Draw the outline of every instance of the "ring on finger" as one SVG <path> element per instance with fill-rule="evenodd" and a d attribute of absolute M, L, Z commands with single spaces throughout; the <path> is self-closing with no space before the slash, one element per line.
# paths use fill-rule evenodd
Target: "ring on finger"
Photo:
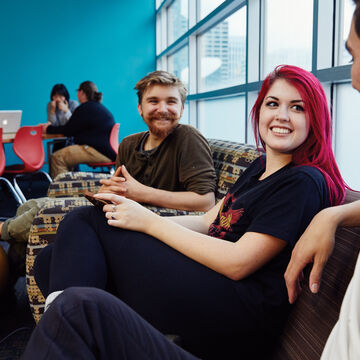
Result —
<path fill-rule="evenodd" d="M 117 211 L 116 210 L 116 205 L 112 205 L 113 212 Z"/>

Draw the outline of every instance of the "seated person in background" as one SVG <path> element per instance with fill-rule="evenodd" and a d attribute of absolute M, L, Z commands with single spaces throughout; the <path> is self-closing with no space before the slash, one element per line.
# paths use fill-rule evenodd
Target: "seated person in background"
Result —
<path fill-rule="evenodd" d="M 86 81 L 80 84 L 77 95 L 80 105 L 75 110 L 68 122 L 64 125 L 44 125 L 44 131 L 51 134 L 58 133 L 63 134 L 68 137 L 73 137 L 75 144 L 54 152 L 51 157 L 51 175 L 54 179 L 58 174 L 71 170 L 75 166 L 82 163 L 93 162 L 109 162 L 115 160 L 116 155 L 110 145 L 109 141 L 110 133 L 114 124 L 114 120 L 112 114 L 101 104 L 102 94 L 98 90 L 95 84 L 89 81 Z"/>
<path fill-rule="evenodd" d="M 129 136 L 122 141 L 119 147 L 119 152 L 116 160 L 117 166 L 116 176 L 104 181 L 99 192 L 111 192 L 152 205 L 192 211 L 205 211 L 211 208 L 215 203 L 214 196 L 216 177 L 210 149 L 206 140 L 195 128 L 185 125 L 179 125 L 178 122 L 182 114 L 186 97 L 186 89 L 180 80 L 172 74 L 162 71 L 157 71 L 149 74 L 138 82 L 135 87 L 138 91 L 139 103 L 138 107 L 141 115 L 149 127 L 149 131 Z M 20 255 L 22 264 L 24 264 L 26 246 L 32 222 L 39 209 L 45 204 L 48 198 L 31 199 L 18 207 L 16 216 L 0 224 L 0 238 L 10 243 L 12 256 L 17 259 Z M 149 150 L 155 144 L 156 148 Z"/>
<path fill-rule="evenodd" d="M 211 152 L 207 141 L 198 130 L 191 126 L 178 123 L 183 113 L 187 90 L 179 79 L 166 71 L 156 71 L 149 74 L 138 82 L 135 87 L 138 97 L 138 110 L 149 129 L 148 131 L 128 136 L 120 143 L 118 155 L 116 161 L 117 175 L 107 180 L 101 180 L 102 186 L 99 192 L 108 192 L 118 194 L 139 202 L 163 207 L 193 211 L 208 211 L 215 203 L 214 196 L 216 176 L 214 170 Z"/>
<path fill-rule="evenodd" d="M 68 122 L 74 111 L 79 105 L 77 101 L 71 99 L 68 91 L 64 84 L 57 84 L 52 87 L 50 97 L 51 101 L 47 105 L 47 117 L 48 121 L 51 125 L 58 126 L 64 125 Z"/>
<path fill-rule="evenodd" d="M 35 261 L 35 277 L 49 307 L 33 333 L 23 359 L 47 357 L 53 359 L 91 358 L 122 359 L 195 359 L 192 355 L 169 342 L 161 333 L 179 335 L 184 349 L 203 359 L 266 359 L 289 309 L 283 275 L 295 243 L 314 215 L 323 208 L 341 203 L 345 194 L 345 186 L 335 161 L 331 146 L 331 121 L 325 94 L 320 83 L 311 73 L 293 66 L 279 66 L 265 79 L 252 111 L 255 138 L 261 143 L 267 154 L 253 162 L 221 201 L 203 216 L 161 217 L 126 197 L 108 193 L 96 194 L 97 198 L 112 201 L 101 210 L 95 207 L 79 208 L 67 214 L 60 225 L 55 242 L 42 250 Z M 113 296 L 98 289 L 110 291 Z"/>
<path fill-rule="evenodd" d="M 74 100 L 70 100 L 70 96 L 68 91 L 64 84 L 56 84 L 52 89 L 50 96 L 51 101 L 47 105 L 47 115 L 48 123 L 55 126 L 65 125 L 68 121 L 72 115 L 72 114 L 78 105 L 78 102 Z M 72 145 L 72 140 L 69 138 L 68 140 L 58 141 L 54 144 L 52 148 L 52 153 L 68 145 Z"/>

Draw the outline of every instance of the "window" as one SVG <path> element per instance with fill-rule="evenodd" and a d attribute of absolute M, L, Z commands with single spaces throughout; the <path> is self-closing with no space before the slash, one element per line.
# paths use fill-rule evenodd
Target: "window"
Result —
<path fill-rule="evenodd" d="M 199 128 L 206 138 L 211 138 L 231 140 L 241 142 L 245 142 L 245 120 L 244 115 L 245 111 L 245 97 L 243 96 L 211 100 L 199 101 L 198 105 L 199 107 Z"/>
<path fill-rule="evenodd" d="M 265 0 L 265 7 L 264 45 L 263 74 L 263 78 L 279 64 L 289 64 L 298 66 L 310 71 L 312 66 L 312 40 L 313 18 L 313 0 Z"/>
<path fill-rule="evenodd" d="M 188 103 L 185 103 L 183 114 L 179 122 L 182 124 L 189 124 L 189 108 Z"/>
<path fill-rule="evenodd" d="M 176 40 L 188 30 L 188 19 L 189 21 L 188 12 L 188 0 L 175 0 L 168 8 L 167 20 L 168 26 L 168 45 L 172 44 Z"/>
<path fill-rule="evenodd" d="M 343 0 L 342 7 L 342 23 L 340 23 L 340 30 L 339 53 L 339 65 L 343 65 L 348 64 L 351 60 L 351 55 L 347 51 L 345 47 L 345 43 L 347 39 L 350 29 L 352 19 L 352 15 L 355 9 L 355 6 L 352 0 Z"/>
<path fill-rule="evenodd" d="M 335 143 L 335 155 L 341 173 L 344 179 L 351 188 L 358 190 L 360 190 L 360 184 L 358 160 L 360 157 L 359 138 L 360 130 L 360 122 L 358 118 L 358 112 L 354 111 L 354 104 L 359 104 L 359 93 L 352 88 L 351 84 L 338 84 L 336 91 L 337 98 L 336 107 L 336 121 L 335 128 L 336 132 Z"/>
<path fill-rule="evenodd" d="M 198 41 L 199 57 L 199 67 L 200 71 L 199 78 L 199 91 L 206 91 L 227 87 L 245 82 L 246 58 L 246 8 L 244 7 L 199 37 Z"/>
<path fill-rule="evenodd" d="M 189 64 L 188 57 L 189 57 L 188 50 L 188 46 L 184 46 L 184 47 L 172 55 L 168 57 L 168 71 L 176 75 L 184 84 L 186 88 L 188 88 L 189 80 L 188 81 L 189 73 L 189 67 L 188 62 Z"/>
<path fill-rule="evenodd" d="M 199 3 L 199 20 L 200 20 L 204 18 L 217 7 L 222 3 L 225 1 L 223 0 L 200 0 Z"/>
<path fill-rule="evenodd" d="M 356 121 L 355 116 L 360 95 L 351 88 L 350 57 L 344 47 L 351 23 L 354 5 L 352 0 L 164 0 L 157 0 L 156 20 L 157 24 L 157 68 L 171 71 L 180 77 L 190 90 L 182 121 L 198 127 L 205 136 L 251 143 L 255 143 L 249 115 L 258 94 L 262 79 L 279 64 L 293 64 L 313 72 L 320 80 L 324 88 L 333 113 L 334 125 L 334 134 L 333 143 L 337 161 L 346 181 L 355 189 L 360 189 L 360 185 L 352 159 L 360 157 L 356 142 L 360 132 L 360 121 Z"/>

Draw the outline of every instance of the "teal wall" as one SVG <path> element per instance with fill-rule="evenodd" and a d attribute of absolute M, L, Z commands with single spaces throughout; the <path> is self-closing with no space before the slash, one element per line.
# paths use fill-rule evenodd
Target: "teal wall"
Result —
<path fill-rule="evenodd" d="M 46 107 L 52 86 L 56 83 L 65 83 L 72 99 L 76 99 L 76 89 L 82 81 L 90 80 L 96 83 L 103 94 L 103 104 L 113 113 L 116 122 L 120 122 L 120 139 L 129 134 L 144 130 L 145 126 L 137 112 L 137 98 L 133 87 L 138 80 L 149 72 L 155 70 L 155 6 L 153 0 L 65 0 L 61 1 L 35 0 L 21 0 L 17 1 L 1 1 L 0 6 L 0 109 L 10 110 L 23 109 L 22 125 L 31 125 L 46 122 Z M 16 158 L 12 153 L 10 145 L 5 145 L 7 164 L 14 162 Z"/>

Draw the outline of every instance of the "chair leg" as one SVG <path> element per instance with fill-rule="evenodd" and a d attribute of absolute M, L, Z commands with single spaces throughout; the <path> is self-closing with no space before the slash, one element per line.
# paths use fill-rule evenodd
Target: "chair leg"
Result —
<path fill-rule="evenodd" d="M 16 191 L 19 195 L 22 200 L 22 203 L 26 202 L 27 200 L 25 196 L 19 186 L 16 179 L 17 176 L 16 175 L 13 179 L 14 187 Z"/>
<path fill-rule="evenodd" d="M 26 200 L 26 198 L 19 186 L 17 182 L 17 178 L 23 177 L 26 176 L 30 176 L 32 180 L 32 176 L 35 174 L 39 173 L 44 175 L 44 177 L 49 181 L 49 185 L 53 181 L 49 174 L 47 172 L 43 171 L 40 170 L 32 173 L 28 173 L 20 174 L 15 175 L 13 179 L 14 187 L 21 198 L 22 198 L 23 202 L 27 201 Z M 30 187 L 31 189 L 31 185 L 30 183 Z M 32 182 L 31 180 L 31 184 Z"/>
<path fill-rule="evenodd" d="M 51 177 L 47 172 L 43 171 L 38 171 L 41 172 L 46 177 L 50 184 L 51 183 L 53 182 L 53 181 Z"/>
<path fill-rule="evenodd" d="M 4 182 L 13 195 L 15 199 L 19 205 L 25 202 L 26 200 L 21 191 L 20 189 L 20 191 L 22 195 L 22 198 L 20 195 L 12 185 L 8 179 L 1 177 L 0 176 L 0 181 Z"/>

